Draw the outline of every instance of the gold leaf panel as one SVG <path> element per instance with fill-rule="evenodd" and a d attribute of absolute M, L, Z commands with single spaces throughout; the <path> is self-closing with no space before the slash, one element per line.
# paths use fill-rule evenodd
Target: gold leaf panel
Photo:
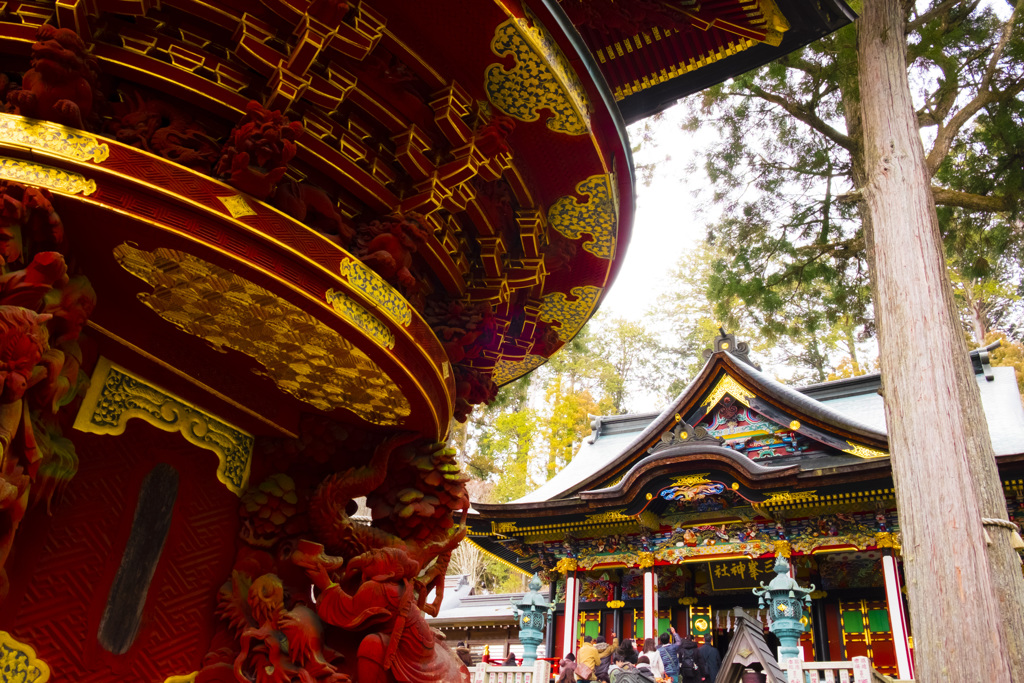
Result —
<path fill-rule="evenodd" d="M 281 390 L 320 410 L 346 409 L 374 424 L 395 425 L 411 413 L 410 404 L 392 379 L 365 354 L 324 323 L 267 290 L 226 270 L 184 252 L 163 248 L 148 252 L 123 244 L 114 249 L 114 257 L 122 267 L 154 288 L 152 293 L 139 293 L 140 300 L 164 319 L 186 332 L 203 339 L 219 350 L 229 348 L 250 356 L 264 367 L 257 373 L 274 381 Z"/>

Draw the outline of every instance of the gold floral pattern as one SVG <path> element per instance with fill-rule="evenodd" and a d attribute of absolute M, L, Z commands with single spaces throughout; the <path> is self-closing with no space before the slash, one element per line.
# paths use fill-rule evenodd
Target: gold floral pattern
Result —
<path fill-rule="evenodd" d="M 564 196 L 554 202 L 548 212 L 548 221 L 553 228 L 565 237 L 576 240 L 588 234 L 591 239 L 583 244 L 583 249 L 601 259 L 610 260 L 614 254 L 617 222 L 617 211 L 611 175 L 597 175 L 580 182 L 576 187 L 577 194 L 589 196 L 588 202 L 579 203 L 574 196 Z"/>
<path fill-rule="evenodd" d="M 0 158 L 0 179 L 10 180 L 48 189 L 57 192 L 65 194 L 80 194 L 89 195 L 96 191 L 96 182 L 79 174 L 40 164 L 9 158 Z"/>
<path fill-rule="evenodd" d="M 490 64 L 485 73 L 485 86 L 491 103 L 508 115 L 523 121 L 535 121 L 539 119 L 539 110 L 548 108 L 554 115 L 545 122 L 550 130 L 571 135 L 586 135 L 590 129 L 589 106 L 583 86 L 567 60 L 536 16 L 529 12 L 525 18 L 512 18 L 498 25 L 491 43 L 491 50 L 500 57 L 512 55 L 517 63 L 508 71 L 500 64 Z"/>
<path fill-rule="evenodd" d="M 876 449 L 865 446 L 861 444 L 856 444 L 850 441 L 847 441 L 849 448 L 842 449 L 843 451 L 861 458 L 868 459 L 884 457 L 888 457 L 889 453 Z"/>
<path fill-rule="evenodd" d="M 539 318 L 545 322 L 560 324 L 556 329 L 557 337 L 564 342 L 570 341 L 580 330 L 593 310 L 601 293 L 602 289 L 596 286 L 587 285 L 572 288 L 570 293 L 576 299 L 570 302 L 565 292 L 555 292 L 548 294 L 543 298 Z"/>
<path fill-rule="evenodd" d="M 163 431 L 180 433 L 192 444 L 215 453 L 220 461 L 217 473 L 218 479 L 237 495 L 241 495 L 247 487 L 254 441 L 253 436 L 220 420 L 153 385 L 112 364 L 107 358 L 100 358 L 92 377 L 89 388 L 76 419 L 75 428 L 83 432 L 115 435 L 123 433 L 127 422 L 133 418 L 140 418 Z"/>
<path fill-rule="evenodd" d="M 99 163 L 107 159 L 109 155 L 109 146 L 90 134 L 54 123 L 27 118 L 11 114 L 0 114 L 0 141 L 43 151 L 64 158 L 79 161 L 92 161 Z"/>
<path fill-rule="evenodd" d="M 374 302 L 391 320 L 405 327 L 411 323 L 412 315 L 410 306 L 397 290 L 392 287 L 381 277 L 357 260 L 349 259 L 344 259 L 341 263 L 339 268 L 341 276 L 358 291 Z"/>
<path fill-rule="evenodd" d="M 36 656 L 35 650 L 31 646 L 18 642 L 8 633 L 0 630 L 0 683 L 46 683 L 50 677 L 50 670 L 48 665 Z"/>
<path fill-rule="evenodd" d="M 222 202 L 229 213 L 234 218 L 239 218 L 244 216 L 255 215 L 257 212 L 249 205 L 244 196 L 239 194 L 228 196 L 221 196 L 217 198 Z"/>
<path fill-rule="evenodd" d="M 345 294 L 330 288 L 326 293 L 326 299 L 339 314 L 343 318 L 358 328 L 379 344 L 389 349 L 393 349 L 395 345 L 395 337 L 387 326 L 368 311 Z"/>
<path fill-rule="evenodd" d="M 281 390 L 320 410 L 346 409 L 375 424 L 396 425 L 411 412 L 411 405 L 391 378 L 364 353 L 323 322 L 265 289 L 228 271 L 184 252 L 163 248 L 148 253 L 123 243 L 114 250 L 114 257 L 126 270 L 154 287 L 153 293 L 139 293 L 140 300 L 159 315 L 182 330 L 205 340 L 217 349 L 229 348 L 254 358 L 263 368 L 256 373 L 274 381 Z"/>
<path fill-rule="evenodd" d="M 516 379 L 538 367 L 546 361 L 544 357 L 532 354 L 520 361 L 512 361 L 504 359 L 499 359 L 495 365 L 492 375 L 492 381 L 497 385 L 501 386 Z"/>

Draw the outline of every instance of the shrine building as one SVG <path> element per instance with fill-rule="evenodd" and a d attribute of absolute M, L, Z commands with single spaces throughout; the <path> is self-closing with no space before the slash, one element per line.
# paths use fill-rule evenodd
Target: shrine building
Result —
<path fill-rule="evenodd" d="M 733 334 L 721 334 L 707 353 L 707 363 L 681 394 L 660 412 L 597 417 L 573 461 L 540 488 L 509 504 L 473 503 L 470 537 L 480 548 L 524 572 L 546 571 L 559 610 L 548 634 L 548 651 L 560 655 L 575 650 L 584 634 L 644 639 L 666 632 L 669 625 L 725 652 L 735 624 L 735 606 L 768 622 L 751 589 L 771 580 L 775 556 L 789 557 L 799 583 L 816 587 L 802 643 L 807 661 L 839 661 L 867 655 L 877 670 L 900 679 L 913 678 L 913 642 L 901 580 L 900 537 L 886 435 L 881 379 L 875 374 L 797 388 L 785 385 L 762 372 Z M 988 356 L 999 344 L 970 353 L 1011 514 L 1017 523 L 1024 521 L 1024 410 L 1013 367 L 991 367 Z"/>
<path fill-rule="evenodd" d="M 625 126 L 697 91 L 789 53 L 853 20 L 842 0 L 720 0 L 653 3 L 645 0 L 14 0 L 0 3 L 0 622 L 0 683 L 131 681 L 141 683 L 463 681 L 468 672 L 425 619 L 439 609 L 451 550 L 465 537 L 469 500 L 453 451 L 444 446 L 451 424 L 559 351 L 596 311 L 622 263 L 634 221 L 634 169 Z M 757 463 L 737 493 L 760 500 Z M 884 436 L 851 434 L 858 447 L 884 449 Z M 627 492 L 601 506 L 633 513 Z M 502 556 L 530 561 L 498 543 Z"/>

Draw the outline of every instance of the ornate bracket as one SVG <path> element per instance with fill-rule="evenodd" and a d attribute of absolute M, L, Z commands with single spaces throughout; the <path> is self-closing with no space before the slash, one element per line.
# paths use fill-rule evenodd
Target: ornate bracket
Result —
<path fill-rule="evenodd" d="M 218 479 L 239 497 L 247 489 L 254 441 L 253 436 L 212 416 L 198 408 L 115 365 L 105 358 L 100 357 L 73 427 L 80 431 L 98 434 L 118 435 L 123 433 L 128 420 L 137 417 L 164 431 L 181 433 L 192 445 L 215 452 L 220 461 L 217 473 Z"/>

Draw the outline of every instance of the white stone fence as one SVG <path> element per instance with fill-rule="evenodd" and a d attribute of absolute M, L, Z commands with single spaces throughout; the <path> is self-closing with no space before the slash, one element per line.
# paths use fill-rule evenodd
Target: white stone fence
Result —
<path fill-rule="evenodd" d="M 471 679 L 473 683 L 549 683 L 551 668 L 551 663 L 543 660 L 538 660 L 531 666 L 504 666 L 485 663 L 481 663 L 470 668 Z"/>
<path fill-rule="evenodd" d="M 881 681 L 896 681 L 874 672 L 867 657 L 855 657 L 850 661 L 814 662 L 806 662 L 796 658 L 790 658 L 786 664 L 787 683 L 877 683 Z"/>

